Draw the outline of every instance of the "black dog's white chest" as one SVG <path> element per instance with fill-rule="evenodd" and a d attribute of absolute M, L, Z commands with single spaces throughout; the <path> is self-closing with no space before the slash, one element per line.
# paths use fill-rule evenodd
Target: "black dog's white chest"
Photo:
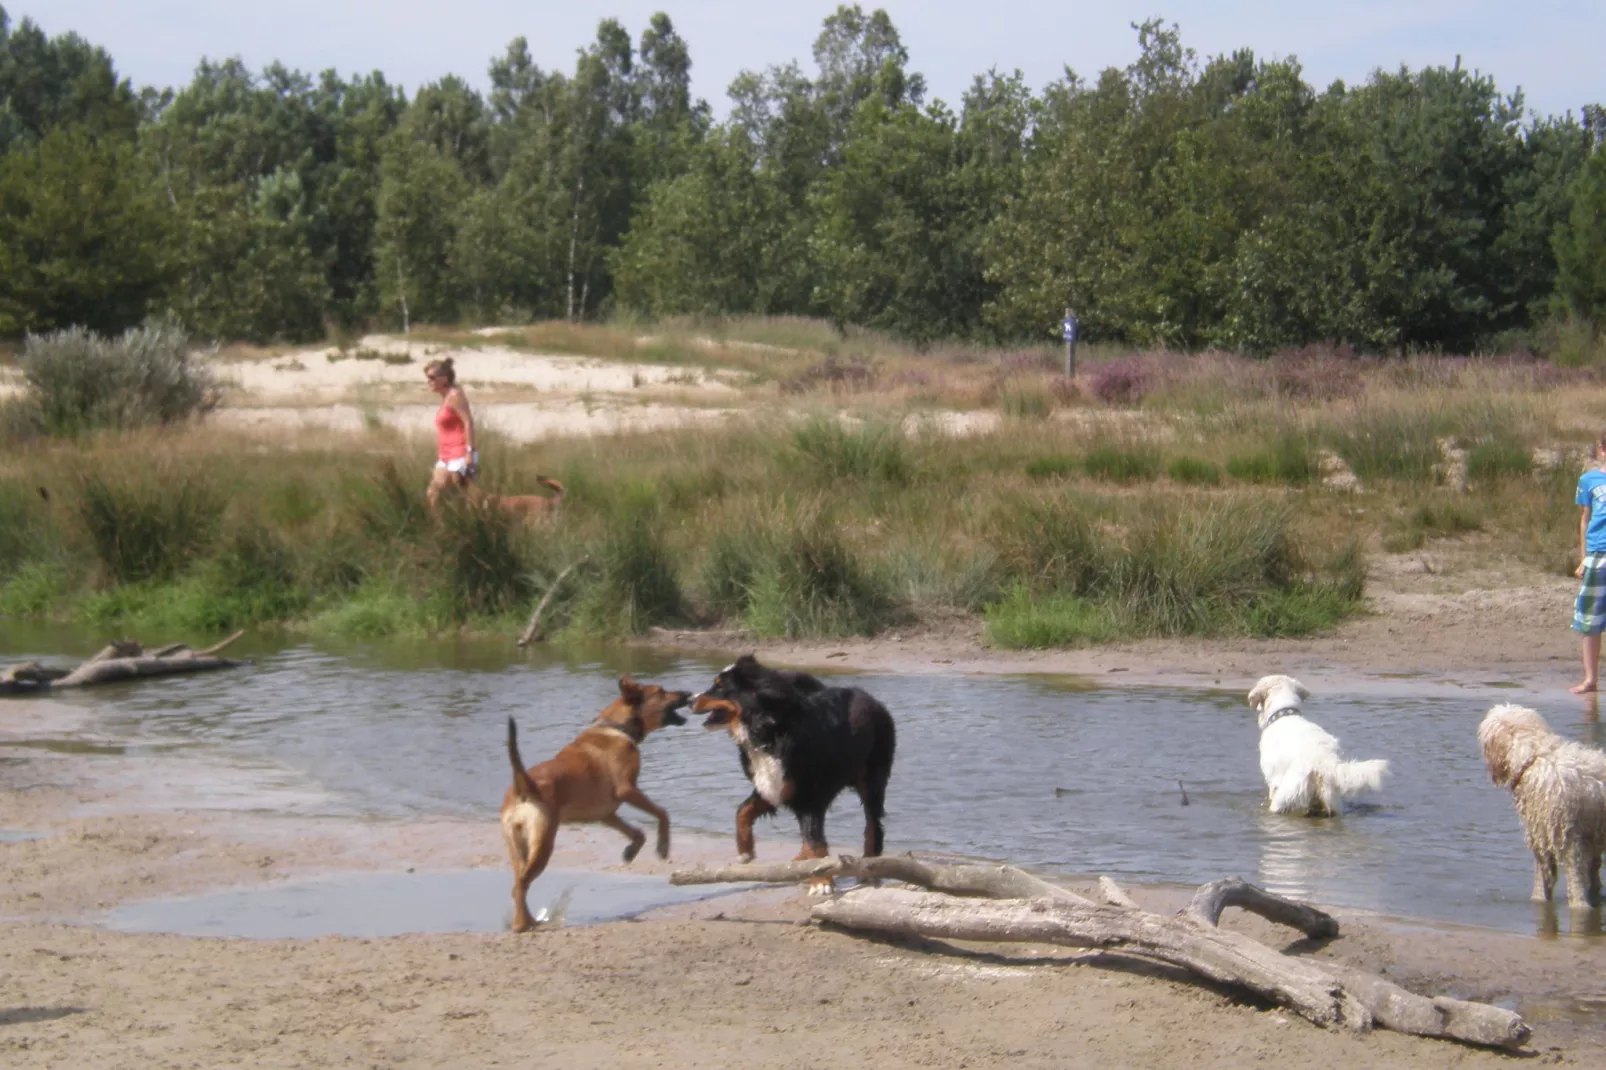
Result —
<path fill-rule="evenodd" d="M 774 755 L 758 748 L 750 739 L 745 726 L 738 723 L 732 732 L 732 736 L 741 748 L 748 761 L 752 781 L 758 794 L 773 806 L 780 807 L 783 802 L 783 786 L 785 778 L 780 760 Z"/>

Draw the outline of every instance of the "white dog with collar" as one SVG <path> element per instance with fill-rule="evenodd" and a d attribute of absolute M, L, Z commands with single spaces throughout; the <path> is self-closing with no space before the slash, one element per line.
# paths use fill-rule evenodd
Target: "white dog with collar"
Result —
<path fill-rule="evenodd" d="M 1248 694 L 1248 703 L 1259 714 L 1261 771 L 1268 789 L 1269 808 L 1275 813 L 1326 816 L 1338 814 L 1344 796 L 1364 790 L 1379 790 L 1389 767 L 1387 760 L 1343 761 L 1337 739 L 1301 715 L 1302 700 L 1310 694 L 1298 680 L 1282 674 L 1263 677 Z"/>

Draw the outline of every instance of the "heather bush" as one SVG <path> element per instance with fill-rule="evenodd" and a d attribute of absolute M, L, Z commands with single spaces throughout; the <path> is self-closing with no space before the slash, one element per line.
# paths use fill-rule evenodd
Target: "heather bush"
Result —
<path fill-rule="evenodd" d="M 1154 375 L 1149 363 L 1140 357 L 1128 356 L 1094 366 L 1089 373 L 1089 393 L 1095 399 L 1107 405 L 1134 405 L 1140 403 L 1153 386 Z"/>

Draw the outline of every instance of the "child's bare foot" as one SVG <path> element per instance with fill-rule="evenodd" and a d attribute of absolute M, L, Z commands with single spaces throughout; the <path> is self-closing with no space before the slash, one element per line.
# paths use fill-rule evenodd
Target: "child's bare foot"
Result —
<path fill-rule="evenodd" d="M 1581 694 L 1592 693 L 1597 690 L 1597 682 L 1594 680 L 1585 680 L 1585 681 L 1570 688 L 1570 692 L 1574 694 Z"/>

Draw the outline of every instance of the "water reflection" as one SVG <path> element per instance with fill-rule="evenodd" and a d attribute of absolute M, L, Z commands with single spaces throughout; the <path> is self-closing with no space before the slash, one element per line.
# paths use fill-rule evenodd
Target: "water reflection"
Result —
<path fill-rule="evenodd" d="M 1601 907 L 1583 908 L 1571 908 L 1563 904 L 1559 909 L 1555 902 L 1533 903 L 1536 920 L 1535 930 L 1541 937 L 1554 938 L 1564 935 L 1578 937 L 1599 937 L 1603 935 L 1603 912 Z M 1567 926 L 1564 934 L 1561 919 L 1563 915 L 1567 915 Z"/>

